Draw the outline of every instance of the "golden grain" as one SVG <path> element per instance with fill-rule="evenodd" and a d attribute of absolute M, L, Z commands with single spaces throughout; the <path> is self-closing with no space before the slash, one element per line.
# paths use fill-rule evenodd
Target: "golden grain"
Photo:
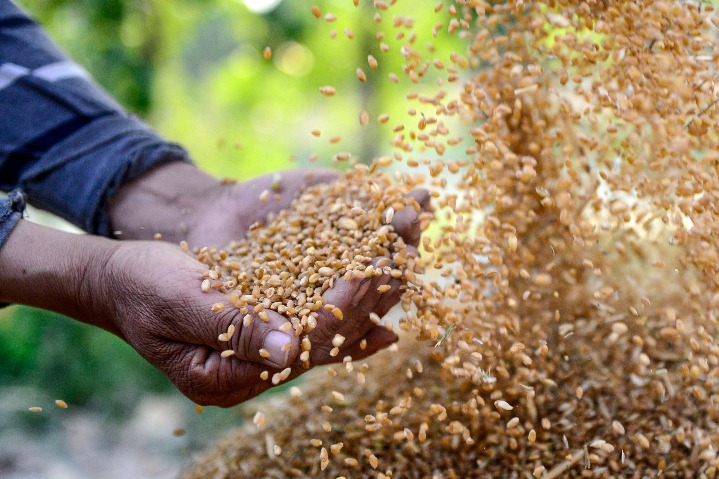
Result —
<path fill-rule="evenodd" d="M 716 7 L 707 2 L 644 1 L 539 3 L 511 0 L 507 2 L 441 2 L 431 6 L 437 16 L 426 32 L 413 29 L 414 19 L 400 14 L 393 2 L 375 2 L 377 30 L 367 33 L 389 57 L 398 49 L 405 61 L 388 80 L 414 87 L 401 93 L 413 122 L 393 127 L 392 150 L 341 179 L 339 188 L 314 188 L 275 223 L 253 230 L 252 242 L 238 241 L 225 252 L 243 267 L 231 271 L 217 249 L 200 253 L 221 292 L 238 291 L 232 306 L 283 310 L 304 342 L 306 333 L 332 310 L 319 300 L 332 281 L 388 274 L 401 281 L 399 329 L 419 341 L 375 361 L 372 373 L 348 362 L 311 383 L 320 385 L 284 411 L 277 426 L 290 446 L 318 434 L 318 421 L 307 421 L 307 412 L 319 410 L 329 392 L 347 386 L 343 404 L 332 412 L 336 427 L 323 428 L 327 444 L 343 443 L 344 461 L 320 461 L 328 477 L 347 476 L 347 467 L 357 468 L 353 477 L 421 476 L 474 477 L 479 463 L 487 477 L 572 477 L 637 475 L 637 471 L 658 471 L 681 478 L 715 474 L 718 328 L 714 312 L 719 304 L 717 226 L 719 139 L 711 127 L 719 119 L 714 82 L 717 71 Z M 438 220 L 423 240 L 419 259 L 402 248 L 386 212 L 417 207 L 392 188 L 398 183 L 409 188 L 420 185 L 430 188 Z M 298 459 L 291 467 L 264 463 L 254 475 L 307 476 L 317 468 Z M 429 43 L 448 32 L 465 47 L 446 52 Z M 272 286 L 268 277 L 291 268 L 289 282 Z M 256 437 L 229 446 L 248 457 Z M 375 256 L 388 256 L 397 266 L 369 268 Z M 244 257 L 264 258 L 258 264 L 282 263 L 274 270 L 250 264 Z M 414 375 L 417 357 L 427 365 L 428 374 Z M 379 170 L 396 166 L 396 175 L 391 182 Z M 428 227 L 433 216 L 420 212 L 419 225 Z M 357 227 L 339 226 L 340 218 L 352 218 Z M 380 450 L 384 470 L 371 472 L 380 465 L 372 451 Z M 290 231 L 292 243 L 271 231 Z M 368 112 L 359 113 L 361 126 L 370 123 Z M 305 230 L 295 227 L 299 218 L 310 221 Z M 379 67 L 376 58 L 368 56 L 369 68 Z M 334 270 L 328 277 L 318 272 L 324 266 Z M 613 444 L 596 437 L 609 432 Z M 518 417 L 504 418 L 514 407 Z"/>
<path fill-rule="evenodd" d="M 341 347 L 345 340 L 345 337 L 339 334 L 336 334 L 332 340 L 332 345 L 335 347 Z"/>

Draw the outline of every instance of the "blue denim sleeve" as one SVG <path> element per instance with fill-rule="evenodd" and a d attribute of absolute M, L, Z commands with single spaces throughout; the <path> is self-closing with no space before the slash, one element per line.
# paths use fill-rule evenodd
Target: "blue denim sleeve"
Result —
<path fill-rule="evenodd" d="M 187 152 L 178 145 L 166 141 L 136 118 L 128 114 L 97 85 L 83 68 L 68 59 L 47 36 L 40 26 L 9 0 L 0 0 L 0 190 L 9 191 L 18 188 L 23 190 L 29 203 L 63 217 L 89 233 L 112 236 L 112 229 L 107 211 L 108 200 L 120 185 L 137 177 L 158 164 L 171 161 L 190 161 Z M 0 235 L 0 248 L 4 237 Z"/>
<path fill-rule="evenodd" d="M 13 190 L 6 198 L 0 198 L 0 244 L 4 243 L 16 225 L 23 216 L 25 208 L 25 199 L 22 193 L 18 190 Z"/>
<path fill-rule="evenodd" d="M 0 198 L 0 246 L 4 243 L 16 225 L 23 217 L 25 206 L 25 199 L 23 194 L 18 190 L 13 190 L 6 198 Z M 0 303 L 0 309 L 8 304 Z"/>

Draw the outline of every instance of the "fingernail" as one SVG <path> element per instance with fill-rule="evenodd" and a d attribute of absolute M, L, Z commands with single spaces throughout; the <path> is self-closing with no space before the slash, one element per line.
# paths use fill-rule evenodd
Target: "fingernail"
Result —
<path fill-rule="evenodd" d="M 358 289 L 353 297 L 352 304 L 353 307 L 356 307 L 364 297 L 368 291 L 372 278 L 364 278 L 359 284 Z"/>
<path fill-rule="evenodd" d="M 285 366 L 288 361 L 290 349 L 284 350 L 283 349 L 287 344 L 291 343 L 291 337 L 283 332 L 273 330 L 268 333 L 264 341 L 263 346 L 270 354 L 269 360 L 279 366 Z"/>

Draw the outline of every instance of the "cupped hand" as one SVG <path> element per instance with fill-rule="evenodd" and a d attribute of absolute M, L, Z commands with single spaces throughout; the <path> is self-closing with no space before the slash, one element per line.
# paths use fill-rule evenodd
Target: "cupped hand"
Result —
<path fill-rule="evenodd" d="M 256 317 L 246 326 L 240 311 L 228 305 L 226 295 L 212 289 L 204 294 L 199 287 L 206 267 L 186 254 L 177 246 L 162 242 L 120 242 L 103 268 L 102 277 L 95 283 L 101 286 L 102 292 L 94 302 L 105 306 L 92 313 L 111 316 L 118 333 L 146 359 L 168 376 L 181 392 L 198 404 L 230 406 L 250 398 L 262 391 L 260 373 L 265 370 L 274 371 L 283 369 L 295 360 L 299 351 L 299 339 L 293 331 L 285 332 L 279 329 L 287 320 L 273 311 L 268 311 L 268 321 Z M 230 328 L 234 324 L 235 330 L 228 342 L 222 337 Z M 259 355 L 260 348 L 270 352 L 269 359 Z M 233 357 L 222 357 L 222 351 L 233 350 Z M 225 307 L 218 311 L 220 303 Z"/>
<path fill-rule="evenodd" d="M 95 285 L 90 315 L 109 318 L 94 321 L 115 325 L 111 329 L 129 343 L 146 359 L 169 377 L 179 390 L 197 404 L 231 406 L 251 398 L 276 384 L 272 378 L 286 368 L 291 368 L 288 380 L 306 371 L 299 359 L 300 339 L 292 329 L 283 328 L 288 319 L 269 309 L 266 321 L 253 314 L 249 322 L 240 311 L 230 305 L 226 295 L 214 289 L 202 292 L 200 285 L 207 267 L 185 253 L 179 246 L 157 241 L 128 241 L 117 243 L 105 264 L 94 269 L 100 277 L 88 279 Z M 364 280 L 340 279 L 323 296 L 326 302 L 339 307 L 344 313 L 342 320 L 321 308 L 317 326 L 309 335 L 312 342 L 311 365 L 339 362 L 347 355 L 361 359 L 395 342 L 398 337 L 385 327 L 374 322 L 371 316 L 382 316 L 399 301 L 402 281 L 384 273 Z M 410 206 L 407 213 L 397 215 L 393 225 L 408 242 L 408 253 L 412 256 L 419 234 L 416 210 Z M 332 340 L 338 333 L 346 339 L 338 355 L 331 355 Z M 413 192 L 419 206 L 426 205 L 428 197 L 424 191 Z M 374 262 L 377 268 L 393 266 L 388 258 L 377 258 Z M 391 289 L 382 293 L 378 291 L 379 286 L 389 284 Z M 233 351 L 224 358 L 223 351 Z M 260 355 L 261 348 L 270 354 Z"/>
<path fill-rule="evenodd" d="M 273 386 L 272 376 L 291 366 L 290 379 L 304 372 L 306 363 L 299 360 L 299 339 L 291 329 L 288 334 L 279 329 L 287 319 L 270 310 L 268 323 L 256 318 L 246 327 L 239 311 L 229 306 L 224 295 L 213 290 L 203 294 L 197 286 L 205 267 L 173 246 L 158 242 L 122 243 L 113 257 L 115 279 L 109 282 L 127 293 L 116 296 L 116 314 L 122 325 L 123 335 L 142 355 L 166 374 L 184 394 L 200 404 L 232 405 L 250 398 Z M 307 186 L 336 179 L 337 173 L 330 170 L 293 170 L 264 176 L 240 183 L 205 182 L 206 176 L 190 165 L 171 164 L 124 188 L 113 202 L 113 222 L 122 228 L 121 239 L 148 239 L 158 232 L 164 240 L 175 242 L 185 240 L 192 246 L 222 245 L 244 237 L 252 224 L 265 222 L 269 215 L 286 208 Z M 324 308 L 319 311 L 318 325 L 311 333 L 310 366 L 340 362 L 347 356 L 360 360 L 398 340 L 394 333 L 375 321 L 398 303 L 403 291 L 402 280 L 389 275 L 393 265 L 390 258 L 374 258 L 374 266 L 383 270 L 383 274 L 366 279 L 339 279 L 323 296 L 324 301 L 339 308 L 344 313 L 341 321 Z M 419 214 L 429 209 L 429 194 L 424 190 L 413 190 L 408 196 L 408 205 L 394 215 L 392 224 L 407 246 L 408 256 L 415 255 L 421 232 Z M 222 342 L 217 339 L 229 329 L 232 324 L 235 330 L 230 342 Z M 331 354 L 336 334 L 345 338 L 337 354 Z M 221 352 L 234 349 L 234 356 L 223 358 Z M 226 306 L 214 314 L 212 308 L 218 302 Z M 261 347 L 270 352 L 269 359 L 259 355 Z M 194 186 L 181 187 L 195 174 Z M 158 201 L 159 197 L 174 198 L 174 202 Z M 390 285 L 388 292 L 377 290 L 382 285 Z M 262 371 L 268 371 L 266 380 L 259 379 Z M 143 298 L 140 303 L 123 298 Z M 139 264 L 147 267 L 137 269 L 137 258 L 142 258 Z M 290 346 L 277 346 L 282 339 Z M 130 207 L 139 202 L 144 208 Z"/>

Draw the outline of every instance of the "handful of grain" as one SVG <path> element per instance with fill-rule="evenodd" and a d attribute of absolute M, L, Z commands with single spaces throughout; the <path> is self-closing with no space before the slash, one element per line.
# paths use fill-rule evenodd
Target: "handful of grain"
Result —
<path fill-rule="evenodd" d="M 549 2 L 459 0 L 432 6 L 438 17 L 430 35 L 446 32 L 466 41 L 466 51 L 426 60 L 412 37 L 400 47 L 408 80 L 424 89 L 406 93 L 412 125 L 392 125 L 394 156 L 402 177 L 419 177 L 427 169 L 437 198 L 434 204 L 438 220 L 422 240 L 423 263 L 433 267 L 413 278 L 403 297 L 401 326 L 421 342 L 361 366 L 331 372 L 332 381 L 316 377 L 309 383 L 310 394 L 288 400 L 299 406 L 283 410 L 282 422 L 245 439 L 221 444 L 198 462 L 187 477 L 244 477 L 252 473 L 281 477 L 324 474 L 328 477 L 716 477 L 719 466 L 719 247 L 716 232 L 719 227 L 719 145 L 716 77 L 719 71 L 716 11 L 706 2 L 645 1 Z M 254 446 L 267 430 L 288 455 L 264 454 Z M 329 389 L 343 393 L 345 408 L 330 407 Z M 410 18 L 395 14 L 393 24 L 398 30 L 414 24 Z M 374 2 L 380 21 L 395 2 Z M 441 73 L 436 80 L 423 82 L 432 67 Z M 334 455 L 326 451 L 341 441 L 343 447 Z M 373 367 L 382 371 L 381 379 L 367 372 Z"/>
<path fill-rule="evenodd" d="M 254 225 L 243 240 L 233 242 L 226 249 L 204 248 L 198 252 L 198 259 L 208 266 L 202 289 L 217 289 L 227 294 L 229 303 L 244 315 L 245 326 L 256 316 L 261 320 L 267 320 L 267 310 L 273 310 L 287 317 L 291 327 L 302 339 L 302 366 L 309 369 L 311 344 L 309 333 L 317 327 L 320 310 L 330 311 L 337 321 L 343 320 L 343 312 L 337 306 L 327 303 L 322 296 L 340 277 L 347 280 L 387 274 L 398 279 L 413 277 L 418 266 L 413 255 L 408 255 L 407 246 L 391 224 L 395 213 L 411 207 L 426 227 L 430 217 L 408 193 L 413 184 L 395 184 L 380 172 L 369 173 L 367 167 L 357 167 L 332 184 L 320 184 L 307 189 L 286 209 L 269 219 L 266 225 Z M 387 262 L 383 267 L 372 262 L 380 257 L 391 259 L 392 268 Z M 227 339 L 233 335 L 228 331 Z"/>

